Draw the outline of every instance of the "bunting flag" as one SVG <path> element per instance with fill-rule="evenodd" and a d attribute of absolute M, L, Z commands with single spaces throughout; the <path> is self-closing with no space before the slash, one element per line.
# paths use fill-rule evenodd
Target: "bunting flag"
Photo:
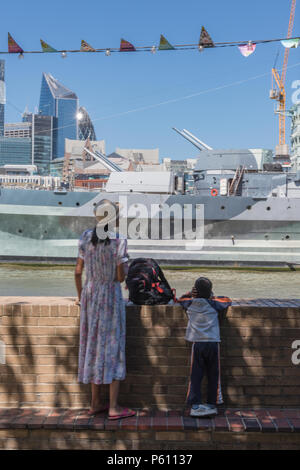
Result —
<path fill-rule="evenodd" d="M 145 45 L 136 47 L 125 39 L 121 39 L 120 43 L 120 47 L 102 48 L 95 48 L 82 39 L 80 49 L 55 49 L 40 38 L 41 50 L 28 50 L 24 51 L 8 32 L 8 51 L 0 50 L 0 54 L 19 54 L 19 58 L 23 58 L 25 54 L 54 53 L 59 53 L 64 59 L 68 53 L 80 53 L 85 52 L 102 53 L 108 56 L 115 53 L 130 51 L 148 52 L 155 53 L 156 51 L 171 50 L 194 50 L 203 51 L 207 48 L 228 47 L 238 47 L 241 54 L 246 58 L 255 51 L 258 45 L 270 43 L 281 42 L 282 46 L 286 48 L 297 48 L 300 44 L 300 37 L 257 40 L 251 41 L 214 42 L 203 25 L 202 27 L 199 42 L 191 44 L 177 44 L 174 46 L 162 35 L 160 35 L 160 41 L 158 46 L 154 45 L 153 46 Z"/>
<path fill-rule="evenodd" d="M 214 42 L 213 42 L 211 37 L 203 26 L 202 25 L 201 33 L 199 41 L 199 48 L 202 47 L 215 47 Z"/>
<path fill-rule="evenodd" d="M 241 53 L 244 57 L 248 57 L 249 56 L 254 52 L 256 48 L 256 44 L 254 43 L 249 42 L 248 44 L 244 44 L 239 46 L 238 47 Z"/>
<path fill-rule="evenodd" d="M 40 40 L 40 41 L 43 53 L 44 52 L 58 52 L 57 50 L 53 48 L 41 39 Z"/>
<path fill-rule="evenodd" d="M 296 39 L 292 39 L 282 40 L 281 43 L 285 48 L 296 48 L 298 47 L 300 42 L 300 38 L 294 38 Z"/>
<path fill-rule="evenodd" d="M 24 51 L 16 42 L 8 32 L 8 52 L 11 53 L 17 53 L 22 54 Z"/>
<path fill-rule="evenodd" d="M 173 50 L 175 49 L 162 34 L 160 37 L 160 41 L 159 45 L 158 50 Z"/>
<path fill-rule="evenodd" d="M 135 47 L 129 42 L 123 39 L 121 39 L 119 52 L 128 51 L 136 51 Z"/>
<path fill-rule="evenodd" d="M 80 51 L 83 52 L 94 52 L 96 51 L 93 47 L 83 40 L 81 42 L 81 46 Z"/>

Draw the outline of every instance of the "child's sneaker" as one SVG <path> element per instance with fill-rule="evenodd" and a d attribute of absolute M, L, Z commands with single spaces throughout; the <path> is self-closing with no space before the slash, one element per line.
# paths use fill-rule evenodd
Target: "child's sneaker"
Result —
<path fill-rule="evenodd" d="M 217 415 L 217 409 L 212 405 L 208 405 L 200 404 L 198 405 L 192 405 L 190 413 L 191 418 L 192 417 L 197 417 L 212 416 Z"/>

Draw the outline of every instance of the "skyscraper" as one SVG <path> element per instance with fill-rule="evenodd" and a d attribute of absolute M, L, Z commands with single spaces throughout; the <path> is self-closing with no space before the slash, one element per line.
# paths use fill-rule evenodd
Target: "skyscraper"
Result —
<path fill-rule="evenodd" d="M 38 169 L 38 173 L 41 175 L 46 175 L 50 174 L 50 164 L 53 158 L 53 140 L 54 129 L 56 126 L 57 119 L 52 116 L 46 116 L 29 113 L 23 113 L 23 123 L 31 123 L 32 153 L 32 164 L 36 165 Z"/>
<path fill-rule="evenodd" d="M 78 98 L 75 93 L 68 89 L 52 76 L 51 74 L 43 73 L 40 98 L 39 110 L 39 114 L 45 116 L 54 116 L 56 120 L 53 136 L 53 158 L 63 157 L 65 149 L 65 138 L 74 139 L 78 139 L 78 126 L 77 122 L 78 106 Z"/>
<path fill-rule="evenodd" d="M 4 60 L 0 60 L 0 137 L 4 137 L 4 114 L 6 98 L 5 87 L 5 62 Z"/>
<path fill-rule="evenodd" d="M 87 111 L 84 107 L 80 107 L 77 115 L 78 121 L 78 136 L 79 140 L 87 140 L 88 138 L 92 141 L 97 141 L 96 136 L 93 124 Z"/>

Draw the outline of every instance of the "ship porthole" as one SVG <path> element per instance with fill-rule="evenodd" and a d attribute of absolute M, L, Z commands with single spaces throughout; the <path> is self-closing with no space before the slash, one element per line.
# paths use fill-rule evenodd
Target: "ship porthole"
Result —
<path fill-rule="evenodd" d="M 265 209 L 269 211 L 271 210 L 271 207 L 269 206 Z"/>
<path fill-rule="evenodd" d="M 19 228 L 18 233 L 23 233 L 23 231 L 24 230 L 20 229 Z"/>
<path fill-rule="evenodd" d="M 60 201 L 59 200 L 58 205 L 62 205 L 62 202 Z"/>
<path fill-rule="evenodd" d="M 269 235 L 265 235 L 264 237 L 267 241 L 269 239 Z"/>
<path fill-rule="evenodd" d="M 77 201 L 76 206 L 80 206 L 80 203 L 78 202 Z"/>
<path fill-rule="evenodd" d="M 252 208 L 252 206 L 250 205 L 246 207 L 248 208 L 246 209 L 251 210 Z"/>
<path fill-rule="evenodd" d="M 287 234 L 285 237 L 286 240 L 289 240 L 290 238 L 289 234 L 288 236 Z"/>
<path fill-rule="evenodd" d="M 225 206 L 221 206 L 221 210 L 224 210 L 225 208 Z"/>

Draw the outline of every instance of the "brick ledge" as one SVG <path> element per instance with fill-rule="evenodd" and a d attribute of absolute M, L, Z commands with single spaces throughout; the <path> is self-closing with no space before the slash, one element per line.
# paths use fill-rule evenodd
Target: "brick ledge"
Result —
<path fill-rule="evenodd" d="M 263 409 L 249 410 L 220 408 L 217 416 L 213 418 L 206 418 L 196 419 L 189 417 L 188 410 L 183 412 L 174 410 L 167 411 L 151 410 L 138 410 L 136 417 L 113 421 L 108 420 L 105 412 L 93 417 L 87 415 L 87 409 L 66 409 L 44 408 L 39 409 L 25 408 L 21 409 L 13 408 L 0 408 L 0 429 L 37 429 L 70 430 L 74 431 L 89 430 L 114 431 L 120 430 L 129 431 L 181 431 L 248 432 L 273 432 L 300 433 L 300 409 Z"/>

